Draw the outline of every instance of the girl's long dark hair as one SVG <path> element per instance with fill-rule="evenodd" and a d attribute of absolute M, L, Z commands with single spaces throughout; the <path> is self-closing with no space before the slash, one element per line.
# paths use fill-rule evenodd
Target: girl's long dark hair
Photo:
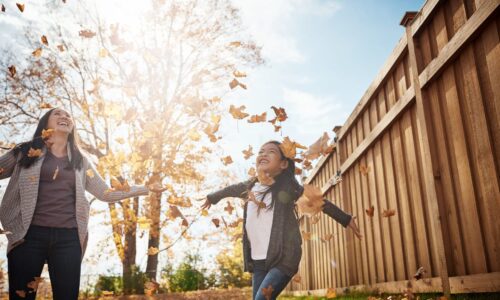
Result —
<path fill-rule="evenodd" d="M 274 178 L 274 183 L 267 189 L 262 193 L 262 197 L 260 201 L 263 201 L 266 196 L 269 192 L 278 192 L 284 190 L 288 190 L 300 185 L 295 176 L 295 161 L 285 156 L 280 146 L 281 142 L 273 140 L 265 143 L 264 145 L 271 143 L 277 145 L 282 160 L 288 160 L 288 167 L 275 177 Z M 250 192 L 257 181 L 256 177 L 249 186 L 248 192 Z M 276 199 L 272 198 L 271 205 L 266 208 L 271 209 L 274 205 Z M 291 195 L 294 197 L 300 195 Z M 260 210 L 260 206 L 258 210 Z"/>
<path fill-rule="evenodd" d="M 38 157 L 28 157 L 28 153 L 30 148 L 37 149 L 44 149 L 46 146 L 44 141 L 42 138 L 42 130 L 46 129 L 50 115 L 57 108 L 52 108 L 41 117 L 38 124 L 34 134 L 32 140 L 18 144 L 13 150 L 16 157 L 21 153 L 21 158 L 18 163 L 21 167 L 28 168 L 36 161 L 40 158 Z M 68 144 L 70 149 L 71 155 L 71 160 L 68 167 L 75 169 L 81 170 L 83 157 L 80 150 L 78 146 L 77 139 L 75 133 L 75 128 L 74 126 L 71 132 L 68 137 Z"/>

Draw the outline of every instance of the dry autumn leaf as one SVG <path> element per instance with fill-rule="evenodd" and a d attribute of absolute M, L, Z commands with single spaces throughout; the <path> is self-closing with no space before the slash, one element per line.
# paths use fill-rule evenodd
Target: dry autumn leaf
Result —
<path fill-rule="evenodd" d="M 52 109 L 53 107 L 50 103 L 42 102 L 39 106 L 40 109 Z"/>
<path fill-rule="evenodd" d="M 27 155 L 29 157 L 39 157 L 42 155 L 42 151 L 43 150 L 39 149 L 30 148 Z"/>
<path fill-rule="evenodd" d="M 4 5 L 5 4 L 1 4 L 1 11 L 4 12 L 6 11 L 6 9 Z"/>
<path fill-rule="evenodd" d="M 61 45 L 57 45 L 57 47 L 60 52 L 64 52 L 65 50 L 64 45 L 60 44 Z"/>
<path fill-rule="evenodd" d="M 360 173 L 361 173 L 366 176 L 368 173 L 369 171 L 370 173 L 370 169 L 369 165 L 368 167 L 364 165 L 360 165 L 359 168 Z"/>
<path fill-rule="evenodd" d="M 269 173 L 265 172 L 260 168 L 257 168 L 257 178 L 259 182 L 260 183 L 264 185 L 270 186 L 271 185 L 275 182 L 274 178 L 269 175 Z"/>
<path fill-rule="evenodd" d="M 310 232 L 302 231 L 302 238 L 306 241 L 310 241 L 312 236 L 312 233 Z"/>
<path fill-rule="evenodd" d="M 234 119 L 243 119 L 249 116 L 249 114 L 242 111 L 247 107 L 244 105 L 243 105 L 239 107 L 233 106 L 235 105 L 230 105 L 229 113 L 232 115 Z"/>
<path fill-rule="evenodd" d="M 327 242 L 333 238 L 333 234 L 328 234 L 322 237 L 320 237 L 321 241 L 326 243 Z"/>
<path fill-rule="evenodd" d="M 128 192 L 130 191 L 130 187 L 127 181 L 125 180 L 121 181 L 118 179 L 113 177 L 112 179 L 111 177 L 111 187 L 116 191 L 121 191 Z"/>
<path fill-rule="evenodd" d="M 246 85 L 240 82 L 235 78 L 229 83 L 230 88 L 233 89 L 237 87 L 238 86 L 239 86 L 244 89 L 247 89 Z"/>
<path fill-rule="evenodd" d="M 327 290 L 326 297 L 327 299 L 331 299 L 336 298 L 336 290 L 333 288 L 328 288 Z"/>
<path fill-rule="evenodd" d="M 159 253 L 159 249 L 155 247 L 150 247 L 147 252 L 147 255 L 155 255 Z"/>
<path fill-rule="evenodd" d="M 32 55 L 35 57 L 41 57 L 42 53 L 42 48 L 38 48 L 32 52 Z"/>
<path fill-rule="evenodd" d="M 239 47 L 243 44 L 242 43 L 238 41 L 234 41 L 230 43 L 229 46 L 235 47 Z"/>
<path fill-rule="evenodd" d="M 307 149 L 306 147 L 294 141 L 293 141 L 287 136 L 280 145 L 280 149 L 281 149 L 283 153 L 287 158 L 294 159 L 296 155 L 297 151 L 297 149 Z"/>
<path fill-rule="evenodd" d="M 229 201 L 228 203 L 227 201 L 227 204 L 225 208 L 223 209 L 229 213 L 227 214 L 232 214 L 232 213 L 234 209 L 234 208 Z"/>
<path fill-rule="evenodd" d="M 143 216 L 142 216 L 137 219 L 137 223 L 139 227 L 139 229 L 143 230 L 147 230 L 149 229 L 151 224 L 151 220 Z"/>
<path fill-rule="evenodd" d="M 95 36 L 96 34 L 96 33 L 90 30 L 86 29 L 82 30 L 79 31 L 79 36 L 86 38 L 91 38 Z"/>
<path fill-rule="evenodd" d="M 94 178 L 95 175 L 92 169 L 88 169 L 86 172 L 86 175 L 90 178 Z"/>
<path fill-rule="evenodd" d="M 168 216 L 170 220 L 173 220 L 177 218 L 185 219 L 185 218 L 177 206 L 173 205 L 169 205 L 169 207 Z"/>
<path fill-rule="evenodd" d="M 251 167 L 248 172 L 248 175 L 251 177 L 256 177 L 257 174 L 255 168 L 253 167 Z"/>
<path fill-rule="evenodd" d="M 387 218 L 395 215 L 396 213 L 397 212 L 393 209 L 386 209 L 388 210 L 384 210 L 382 214 L 383 217 L 387 217 Z"/>
<path fill-rule="evenodd" d="M 250 116 L 250 118 L 246 121 L 249 123 L 253 123 L 266 122 L 267 114 L 266 112 L 265 112 L 260 115 L 254 115 Z"/>
<path fill-rule="evenodd" d="M 285 109 L 281 107 L 278 108 L 274 106 L 270 107 L 272 108 L 276 116 L 276 117 L 268 122 L 272 123 L 273 125 L 277 125 L 275 124 L 277 121 L 281 122 L 285 121 L 287 119 L 287 115 Z"/>
<path fill-rule="evenodd" d="M 229 165 L 229 164 L 233 163 L 233 161 L 231 156 L 227 156 L 222 158 L 221 159 L 221 160 L 225 166 Z"/>
<path fill-rule="evenodd" d="M 272 286 L 273 285 L 269 285 L 267 288 L 263 288 L 261 289 L 262 291 L 263 296 L 267 299 L 265 300 L 270 300 L 272 299 L 272 295 L 274 290 Z"/>
<path fill-rule="evenodd" d="M 374 206 L 372 205 L 371 207 L 365 210 L 367 215 L 370 217 L 373 217 L 374 215 Z"/>
<path fill-rule="evenodd" d="M 282 128 L 282 126 L 274 125 L 273 124 L 274 128 L 274 131 L 277 132 Z"/>
<path fill-rule="evenodd" d="M 48 129 L 43 129 L 42 132 L 41 136 L 43 140 L 45 140 L 51 137 L 54 132 L 54 129 L 50 128 Z"/>
<path fill-rule="evenodd" d="M 300 284 L 301 282 L 301 276 L 298 274 L 296 274 L 292 279 L 293 282 Z"/>
<path fill-rule="evenodd" d="M 17 72 L 15 67 L 16 66 L 12 65 L 8 67 L 9 72 L 12 78 L 13 77 L 15 76 Z"/>
<path fill-rule="evenodd" d="M 244 159 L 246 160 L 250 158 L 250 157 L 254 155 L 252 146 L 250 144 L 248 148 L 248 149 L 242 151 L 242 152 L 244 155 Z"/>
<path fill-rule="evenodd" d="M 266 208 L 266 204 L 262 201 L 259 201 L 257 200 L 254 192 L 250 191 L 249 193 L 248 191 L 248 197 L 247 201 L 253 202 L 254 203 L 261 209 L 262 209 Z"/>
<path fill-rule="evenodd" d="M 109 54 L 109 53 L 105 48 L 101 48 L 99 51 L 99 57 L 104 58 L 108 56 Z"/>
<path fill-rule="evenodd" d="M 247 76 L 246 73 L 238 71 L 234 71 L 233 74 L 234 76 L 238 78 L 245 77 Z"/>
<path fill-rule="evenodd" d="M 330 138 L 326 132 L 324 132 L 324 133 L 316 142 L 312 144 L 304 154 L 304 157 L 309 160 L 313 160 L 317 158 L 321 155 L 326 155 L 332 152 L 333 150 L 333 146 L 328 146 L 328 142 Z"/>
<path fill-rule="evenodd" d="M 304 187 L 304 191 L 301 197 L 297 201 L 297 206 L 300 212 L 307 215 L 313 216 L 318 213 L 321 212 L 324 204 L 321 189 L 313 185 L 305 184 Z"/>
<path fill-rule="evenodd" d="M 101 295 L 105 297 L 107 297 L 114 296 L 114 292 L 112 291 L 101 291 Z"/>
<path fill-rule="evenodd" d="M 49 46 L 48 40 L 46 36 L 44 35 L 41 36 L 41 41 L 45 46 Z"/>
<path fill-rule="evenodd" d="M 219 228 L 220 224 L 220 220 L 216 218 L 214 218 L 211 220 L 214 225 L 218 228 Z"/>
<path fill-rule="evenodd" d="M 17 3 L 16 4 L 16 5 L 21 12 L 24 12 L 25 6 L 25 4 Z"/>
<path fill-rule="evenodd" d="M 22 290 L 17 290 L 15 291 L 18 296 L 22 298 L 25 298 L 26 296 L 26 291 Z"/>

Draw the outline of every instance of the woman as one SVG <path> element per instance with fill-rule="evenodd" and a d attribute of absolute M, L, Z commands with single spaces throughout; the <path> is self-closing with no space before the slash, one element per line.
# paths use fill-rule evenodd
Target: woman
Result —
<path fill-rule="evenodd" d="M 243 244 L 244 264 L 245 270 L 252 273 L 253 298 L 257 300 L 275 299 L 287 285 L 295 273 L 297 273 L 302 253 L 301 246 L 302 242 L 298 222 L 295 211 L 295 203 L 302 194 L 304 189 L 297 181 L 295 177 L 295 164 L 293 159 L 285 157 L 278 141 L 271 141 L 264 144 L 261 148 L 256 159 L 257 170 L 261 175 L 248 181 L 229 186 L 208 196 L 202 207 L 208 209 L 222 199 L 228 197 L 239 197 L 247 200 L 244 209 Z M 322 211 L 345 227 L 351 228 L 357 237 L 361 238 L 360 232 L 353 218 L 329 201 L 324 200 Z"/>
<path fill-rule="evenodd" d="M 81 260 L 85 251 L 88 234 L 87 229 L 90 205 L 85 196 L 86 190 L 98 199 L 108 202 L 118 201 L 127 198 L 148 194 L 148 189 L 144 187 L 132 186 L 128 192 L 111 190 L 99 175 L 86 157 L 79 150 L 76 140 L 74 123 L 69 113 L 59 107 L 47 112 L 40 120 L 32 140 L 18 145 L 13 149 L 0 157 L 0 179 L 11 177 L 0 207 L 0 220 L 5 230 L 9 231 L 7 251 L 10 299 L 35 299 L 38 280 L 45 262 L 48 266 L 54 299 L 77 299 L 79 290 Z"/>

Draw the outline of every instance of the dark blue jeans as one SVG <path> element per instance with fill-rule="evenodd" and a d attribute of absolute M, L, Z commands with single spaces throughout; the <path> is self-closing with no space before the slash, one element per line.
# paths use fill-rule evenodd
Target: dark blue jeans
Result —
<path fill-rule="evenodd" d="M 273 268 L 267 271 L 265 269 L 265 260 L 254 260 L 254 268 L 252 277 L 253 297 L 254 300 L 267 300 L 263 292 L 264 288 L 270 291 L 269 287 L 272 287 L 272 292 L 271 299 L 276 299 L 277 297 L 290 281 L 291 277 L 285 274 L 277 268 Z"/>
<path fill-rule="evenodd" d="M 47 262 L 48 266 L 53 295 L 53 299 L 60 300 L 67 300 L 78 299 L 81 264 L 81 249 L 77 228 L 58 228 L 46 227 L 31 225 L 25 237 L 25 241 L 11 250 L 8 255 L 9 295 L 9 299 L 36 299 L 36 291 L 28 287 L 28 284 L 33 281 L 35 277 L 40 277 L 45 262 Z M 20 297 L 16 291 L 25 291 L 25 297 Z"/>

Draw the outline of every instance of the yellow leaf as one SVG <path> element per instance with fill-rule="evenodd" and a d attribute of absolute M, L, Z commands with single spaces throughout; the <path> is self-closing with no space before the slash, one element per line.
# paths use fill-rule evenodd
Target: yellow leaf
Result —
<path fill-rule="evenodd" d="M 105 48 L 101 48 L 99 51 L 99 56 L 102 58 L 106 57 L 110 54 L 109 53 Z"/>
<path fill-rule="evenodd" d="M 149 229 L 151 224 L 151 220 L 143 216 L 142 216 L 137 219 L 137 223 L 140 229 L 144 230 L 148 230 Z"/>
<path fill-rule="evenodd" d="M 248 172 L 248 175 L 251 177 L 255 177 L 257 173 L 256 172 L 255 168 L 253 167 L 251 167 Z"/>
<path fill-rule="evenodd" d="M 42 151 L 43 150 L 39 149 L 30 148 L 27 155 L 29 157 L 39 157 L 42 155 Z"/>
<path fill-rule="evenodd" d="M 302 149 L 307 149 L 306 147 L 294 141 L 290 140 L 288 136 L 284 138 L 284 139 L 280 146 L 280 148 L 285 156 L 286 157 L 292 159 L 294 159 L 296 155 L 297 148 Z"/>
<path fill-rule="evenodd" d="M 228 156 L 221 158 L 221 162 L 222 160 L 223 164 L 227 166 L 228 165 L 232 163 L 233 163 L 233 161 L 231 157 L 232 156 Z"/>
<path fill-rule="evenodd" d="M 43 129 L 42 132 L 42 136 L 41 134 L 43 140 L 50 138 L 54 131 L 54 129 L 50 128 L 48 129 Z"/>
<path fill-rule="evenodd" d="M 326 298 L 329 299 L 336 298 L 336 290 L 333 288 L 328 288 L 327 291 Z"/>
<path fill-rule="evenodd" d="M 230 105 L 229 113 L 234 117 L 232 118 L 239 119 L 243 119 L 250 115 L 249 114 L 242 111 L 246 108 L 245 105 L 243 105 L 239 107 L 238 108 L 233 105 Z"/>
<path fill-rule="evenodd" d="M 204 209 L 201 211 L 201 215 L 204 216 L 208 216 L 209 213 L 208 210 Z"/>
<path fill-rule="evenodd" d="M 238 78 L 245 77 L 247 76 L 246 73 L 238 71 L 234 71 L 233 74 L 234 76 Z"/>
<path fill-rule="evenodd" d="M 129 192 L 130 191 L 130 187 L 127 181 L 125 180 L 122 182 L 116 178 L 113 177 L 111 180 L 111 186 L 114 190 L 119 191 Z"/>
<path fill-rule="evenodd" d="M 234 41 L 229 44 L 229 45 L 233 47 L 239 47 L 243 44 L 242 43 L 238 41 Z"/>
<path fill-rule="evenodd" d="M 269 175 L 269 173 L 265 172 L 260 168 L 257 168 L 257 178 L 259 182 L 260 183 L 264 185 L 270 186 L 271 185 L 275 182 L 274 178 Z"/>
<path fill-rule="evenodd" d="M 159 253 L 159 249 L 155 247 L 150 247 L 148 250 L 147 254 L 150 255 L 155 255 Z"/>
<path fill-rule="evenodd" d="M 95 175 L 92 169 L 88 169 L 86 172 L 86 175 L 90 178 L 94 178 Z"/>
<path fill-rule="evenodd" d="M 114 294 L 114 292 L 112 291 L 101 291 L 101 295 L 105 297 L 109 296 L 113 296 Z"/>
<path fill-rule="evenodd" d="M 39 106 L 40 109 L 51 109 L 54 107 L 49 103 L 42 102 Z"/>
<path fill-rule="evenodd" d="M 248 146 L 250 147 L 247 150 L 243 150 L 242 152 L 244 155 L 244 159 L 246 159 L 246 160 L 250 158 L 250 157 L 254 155 L 253 151 L 252 151 L 253 149 L 251 145 Z"/>

